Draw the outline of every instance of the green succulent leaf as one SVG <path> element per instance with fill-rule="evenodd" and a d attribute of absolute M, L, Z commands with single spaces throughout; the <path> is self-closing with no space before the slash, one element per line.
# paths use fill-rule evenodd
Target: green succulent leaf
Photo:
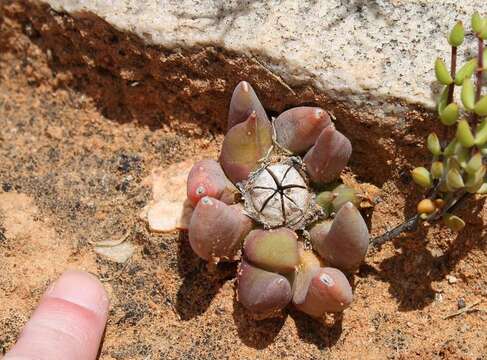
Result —
<path fill-rule="evenodd" d="M 476 152 L 470 159 L 468 162 L 465 170 L 470 174 L 472 174 L 476 172 L 482 165 L 482 156 L 480 152 Z"/>
<path fill-rule="evenodd" d="M 482 146 L 486 144 L 487 142 L 487 118 L 482 120 L 482 122 L 478 125 L 475 136 L 475 144 L 478 146 Z"/>
<path fill-rule="evenodd" d="M 448 126 L 455 124 L 459 116 L 459 109 L 457 104 L 455 103 L 450 103 L 449 106 L 448 104 L 440 114 L 440 119 L 443 125 Z"/>
<path fill-rule="evenodd" d="M 473 146 L 475 142 L 474 136 L 473 136 L 469 123 L 465 120 L 463 119 L 458 122 L 456 136 L 458 140 L 465 148 L 469 148 Z"/>
<path fill-rule="evenodd" d="M 477 194 L 487 194 L 487 183 L 484 182 L 481 186 L 477 191 Z"/>
<path fill-rule="evenodd" d="M 463 84 L 461 92 L 461 99 L 464 106 L 467 110 L 473 110 L 475 105 L 475 90 L 473 82 L 470 78 L 466 78 L 463 83 Z"/>
<path fill-rule="evenodd" d="M 464 187 L 465 186 L 462 175 L 461 174 L 456 168 L 453 168 L 448 171 L 446 181 L 448 187 L 452 189 L 460 189 Z"/>
<path fill-rule="evenodd" d="M 475 173 L 469 174 L 467 176 L 467 180 L 465 184 L 467 191 L 471 193 L 475 193 L 479 190 L 483 183 L 484 178 L 486 173 L 486 169 L 485 166 L 481 166 Z"/>
<path fill-rule="evenodd" d="M 475 33 L 479 33 L 483 30 L 484 22 L 478 11 L 475 11 L 471 18 L 471 25 L 472 29 Z"/>
<path fill-rule="evenodd" d="M 430 188 L 432 185 L 432 178 L 430 173 L 426 168 L 422 167 L 418 167 L 414 169 L 413 169 L 411 173 L 413 179 L 415 183 L 424 188 Z"/>
<path fill-rule="evenodd" d="M 454 26 L 449 35 L 448 40 L 449 44 L 454 47 L 458 47 L 459 46 L 463 43 L 464 39 L 464 35 L 465 35 L 463 23 L 459 20 Z"/>
<path fill-rule="evenodd" d="M 465 79 L 471 78 L 477 66 L 477 60 L 474 58 L 465 63 L 457 72 L 454 80 L 456 85 L 462 85 Z"/>
<path fill-rule="evenodd" d="M 442 177 L 443 175 L 444 170 L 444 166 L 442 162 L 440 161 L 436 161 L 432 163 L 431 168 L 431 175 L 433 179 L 438 179 Z"/>
<path fill-rule="evenodd" d="M 437 58 L 435 62 L 435 73 L 437 80 L 441 83 L 445 85 L 449 85 L 454 82 L 453 81 L 452 77 L 446 66 L 445 62 L 440 58 Z"/>
<path fill-rule="evenodd" d="M 480 100 L 475 103 L 474 110 L 477 115 L 483 116 L 487 116 L 487 96 L 483 96 Z"/>
<path fill-rule="evenodd" d="M 436 156 L 437 156 L 441 155 L 442 151 L 441 147 L 440 142 L 436 133 L 431 133 L 428 135 L 427 142 L 427 147 L 432 154 Z"/>
<path fill-rule="evenodd" d="M 447 213 L 443 216 L 443 220 L 446 226 L 450 228 L 453 231 L 457 232 L 461 230 L 465 227 L 465 223 L 461 218 L 457 216 L 452 214 Z"/>
<path fill-rule="evenodd" d="M 441 114 L 448 104 L 448 96 L 449 86 L 444 86 L 444 87 L 437 101 L 437 110 L 439 115 Z"/>

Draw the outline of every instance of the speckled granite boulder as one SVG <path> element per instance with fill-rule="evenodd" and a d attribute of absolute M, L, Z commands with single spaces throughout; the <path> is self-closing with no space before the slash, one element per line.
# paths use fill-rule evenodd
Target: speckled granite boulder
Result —
<path fill-rule="evenodd" d="M 254 57 L 290 86 L 305 83 L 311 83 L 316 89 L 340 96 L 347 94 L 347 100 L 358 102 L 389 98 L 395 98 L 431 107 L 434 76 L 431 70 L 433 59 L 440 54 L 447 56 L 447 45 L 443 35 L 456 18 L 465 20 L 476 9 L 487 13 L 487 3 L 480 0 L 468 1 L 406 1 L 402 0 L 354 1 L 302 1 L 286 0 L 278 2 L 260 1 L 216 1 L 212 0 L 190 1 L 150 0 L 141 2 L 136 0 L 112 1 L 78 0 L 46 0 L 53 8 L 71 13 L 82 10 L 90 11 L 105 19 L 119 29 L 136 33 L 151 43 L 170 48 L 212 45 Z"/>

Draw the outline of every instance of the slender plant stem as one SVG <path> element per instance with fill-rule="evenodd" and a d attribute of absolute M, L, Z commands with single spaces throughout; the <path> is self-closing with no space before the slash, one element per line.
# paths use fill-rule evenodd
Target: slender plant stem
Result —
<path fill-rule="evenodd" d="M 415 215 L 401 224 L 381 235 L 372 239 L 370 242 L 371 245 L 376 247 L 382 245 L 388 241 L 393 239 L 403 233 L 408 232 L 416 231 L 417 230 L 420 219 L 419 215 Z M 472 194 L 462 191 L 457 193 L 453 199 L 443 208 L 441 212 L 433 215 L 428 221 L 433 222 L 439 221 L 445 213 L 449 212 L 450 213 L 459 207 L 464 200 L 468 198 L 468 196 Z"/>
<path fill-rule="evenodd" d="M 457 62 L 457 47 L 452 46 L 451 49 L 451 57 L 450 72 L 452 79 L 455 79 Z M 455 83 L 453 82 L 449 85 L 448 89 L 447 104 L 449 104 L 453 102 L 454 97 Z M 449 136 L 450 128 L 451 127 L 445 126 L 443 128 L 443 137 L 442 141 L 444 147 L 447 145 Z"/>
<path fill-rule="evenodd" d="M 457 53 L 457 47 L 452 46 L 451 51 L 451 64 L 450 71 L 452 79 L 454 79 L 456 74 Z M 453 83 L 449 85 L 447 101 L 447 105 L 453 102 L 455 84 L 453 81 Z"/>
<path fill-rule="evenodd" d="M 481 95 L 482 82 L 483 60 L 483 50 L 484 46 L 483 41 L 479 36 L 478 39 L 478 52 L 477 57 L 478 61 L 477 61 L 476 82 L 476 95 L 475 100 L 476 102 L 480 99 Z"/>

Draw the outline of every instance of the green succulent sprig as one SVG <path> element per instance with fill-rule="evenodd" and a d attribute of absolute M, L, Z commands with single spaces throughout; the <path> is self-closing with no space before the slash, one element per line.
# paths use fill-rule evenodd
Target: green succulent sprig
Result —
<path fill-rule="evenodd" d="M 411 173 L 413 181 L 426 191 L 424 199 L 419 202 L 417 208 L 417 215 L 389 232 L 372 240 L 375 245 L 379 245 L 405 231 L 415 230 L 420 221 L 441 221 L 453 231 L 460 231 L 465 225 L 465 221 L 453 213 L 457 206 L 471 194 L 487 194 L 486 164 L 487 160 L 487 95 L 482 95 L 482 76 L 486 70 L 483 65 L 487 63 L 487 51 L 484 47 L 484 42 L 487 38 L 487 19 L 476 12 L 471 16 L 471 29 L 477 44 L 477 53 L 475 57 L 468 60 L 457 69 L 457 50 L 465 41 L 465 29 L 462 22 L 457 22 L 448 35 L 447 40 L 451 47 L 451 60 L 449 68 L 442 58 L 435 59 L 434 68 L 437 81 L 444 86 L 437 101 L 438 118 L 443 128 L 441 135 L 434 132 L 427 136 L 426 146 L 432 156 L 431 167 L 416 167 Z M 455 101 L 455 90 L 459 86 L 461 103 Z"/>

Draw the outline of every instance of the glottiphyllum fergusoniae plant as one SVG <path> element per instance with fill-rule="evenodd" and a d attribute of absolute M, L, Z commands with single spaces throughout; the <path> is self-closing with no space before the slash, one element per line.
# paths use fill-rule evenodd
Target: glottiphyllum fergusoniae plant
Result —
<path fill-rule="evenodd" d="M 322 109 L 314 107 L 297 107 L 286 111 L 270 121 L 249 82 L 240 82 L 235 89 L 230 103 L 227 132 L 224 139 L 219 161 L 207 159 L 197 162 L 190 172 L 187 184 L 187 196 L 194 208 L 188 228 L 190 245 L 197 255 L 212 264 L 222 261 L 239 261 L 237 295 L 239 301 L 256 319 L 279 315 L 290 302 L 299 310 L 315 317 L 321 317 L 327 312 L 340 312 L 351 304 L 352 290 L 345 274 L 356 270 L 365 257 L 369 242 L 369 234 L 365 222 L 356 207 L 359 200 L 354 190 L 344 185 L 335 186 L 332 190 L 316 194 L 312 188 L 336 180 L 348 162 L 352 150 L 350 141 L 334 127 L 329 114 Z"/>
<path fill-rule="evenodd" d="M 477 44 L 477 54 L 457 69 L 457 52 L 465 37 L 464 25 L 460 22 L 455 24 L 448 37 L 448 42 L 451 47 L 451 62 L 449 71 L 441 57 L 436 60 L 434 67 L 437 80 L 444 86 L 437 103 L 439 120 L 443 126 L 442 134 L 430 133 L 425 143 L 432 156 L 432 162 L 429 168 L 417 167 L 412 172 L 412 178 L 420 187 L 426 190 L 424 198 L 417 205 L 417 215 L 385 234 L 372 240 L 373 245 L 379 245 L 393 238 L 403 232 L 415 230 L 421 221 L 435 222 L 440 220 L 453 231 L 460 231 L 465 225 L 464 220 L 454 214 L 455 209 L 468 196 L 487 193 L 486 171 L 487 143 L 487 95 L 482 96 L 482 80 L 487 62 L 487 49 L 484 49 L 484 41 L 487 37 L 487 19 L 482 17 L 476 11 L 471 18 L 471 28 Z M 460 104 L 454 98 L 456 86 L 460 88 Z"/>

